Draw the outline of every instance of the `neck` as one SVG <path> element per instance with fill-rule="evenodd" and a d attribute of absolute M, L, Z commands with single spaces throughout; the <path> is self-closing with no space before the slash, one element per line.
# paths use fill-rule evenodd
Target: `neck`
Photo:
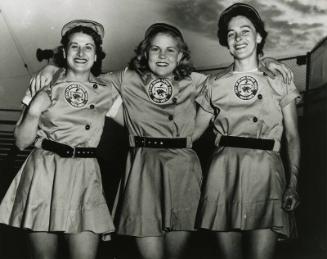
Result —
<path fill-rule="evenodd" d="M 234 65 L 233 69 L 234 71 L 243 72 L 250 71 L 254 70 L 258 68 L 258 60 L 256 56 L 252 57 L 254 58 L 240 59 L 234 59 Z"/>
<path fill-rule="evenodd" d="M 86 82 L 89 80 L 90 72 L 84 72 L 80 73 L 73 71 L 69 69 L 66 70 L 66 75 L 65 75 L 67 80 L 71 81 L 75 81 Z"/>

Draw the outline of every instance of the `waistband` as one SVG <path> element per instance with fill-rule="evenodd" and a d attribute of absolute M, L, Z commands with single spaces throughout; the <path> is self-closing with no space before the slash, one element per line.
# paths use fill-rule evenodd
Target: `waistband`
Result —
<path fill-rule="evenodd" d="M 55 153 L 62 157 L 69 158 L 93 158 L 97 157 L 97 148 L 76 147 L 74 148 L 68 145 L 57 142 L 52 141 L 47 139 L 43 139 L 41 145 L 42 149 Z"/>
<path fill-rule="evenodd" d="M 247 148 L 251 149 L 270 150 L 278 152 L 280 148 L 280 142 L 273 139 L 266 139 L 250 138 L 246 137 L 226 136 L 221 136 L 219 143 L 219 146 L 232 147 Z"/>
<path fill-rule="evenodd" d="M 137 147 L 158 148 L 192 148 L 192 143 L 191 138 L 185 137 L 187 138 L 154 138 L 150 137 L 132 136 L 130 134 L 129 139 L 130 147 Z"/>

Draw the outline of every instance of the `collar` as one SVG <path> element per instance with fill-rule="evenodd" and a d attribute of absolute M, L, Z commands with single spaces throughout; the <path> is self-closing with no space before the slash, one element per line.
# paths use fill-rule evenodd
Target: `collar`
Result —
<path fill-rule="evenodd" d="M 141 76 L 141 79 L 145 86 L 146 85 L 147 85 L 152 81 L 156 79 L 160 79 L 160 77 L 157 77 L 150 72 L 146 73 L 142 78 Z M 170 78 L 166 78 L 164 77 L 162 78 L 168 80 L 174 85 L 175 85 L 179 82 L 182 81 L 183 80 L 178 80 L 180 81 L 174 79 L 174 76 Z M 191 76 L 187 76 L 187 77 L 183 79 L 184 80 L 192 80 Z"/>
<path fill-rule="evenodd" d="M 52 81 L 51 85 L 54 85 L 60 83 L 67 82 L 71 82 L 67 80 L 66 81 L 65 75 L 66 69 L 64 68 L 60 68 L 55 74 Z M 106 84 L 107 83 L 103 80 L 94 76 L 91 72 L 87 81 L 92 84 L 97 84 L 105 86 Z"/>

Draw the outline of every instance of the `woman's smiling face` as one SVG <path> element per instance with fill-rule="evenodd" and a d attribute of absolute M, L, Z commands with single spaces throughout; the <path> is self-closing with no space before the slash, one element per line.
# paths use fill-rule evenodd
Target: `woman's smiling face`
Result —
<path fill-rule="evenodd" d="M 244 16 L 234 16 L 230 21 L 228 25 L 227 40 L 229 50 L 232 56 L 237 59 L 243 59 L 249 57 L 253 55 L 257 55 L 257 44 L 261 42 L 262 38 L 260 34 L 256 30 L 253 24 L 249 19 Z"/>
<path fill-rule="evenodd" d="M 152 39 L 148 54 L 148 63 L 149 67 L 153 74 L 159 77 L 171 77 L 173 74 L 173 72 L 182 58 L 183 54 L 179 49 L 178 42 L 175 38 L 168 34 L 164 33 L 159 33 Z"/>
<path fill-rule="evenodd" d="M 86 72 L 90 71 L 93 65 L 96 60 L 96 47 L 93 39 L 90 35 L 80 32 L 78 32 L 71 35 L 67 48 L 65 51 L 67 62 L 68 68 L 78 73 Z"/>

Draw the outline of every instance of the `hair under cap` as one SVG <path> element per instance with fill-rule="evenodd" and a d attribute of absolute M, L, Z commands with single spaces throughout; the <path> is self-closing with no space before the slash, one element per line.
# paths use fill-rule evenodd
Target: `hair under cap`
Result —
<path fill-rule="evenodd" d="M 154 23 L 156 24 L 152 24 L 146 31 L 145 34 L 145 38 L 149 37 L 149 35 L 156 33 L 162 32 L 169 31 L 173 33 L 177 36 L 181 38 L 184 41 L 183 35 L 182 35 L 181 31 L 177 28 L 171 25 L 164 23 Z"/>
<path fill-rule="evenodd" d="M 262 38 L 265 38 L 267 34 L 264 28 L 264 24 L 259 14 L 255 8 L 250 5 L 243 3 L 235 3 L 223 11 L 219 19 L 218 26 L 218 30 L 217 34 L 220 44 L 224 46 L 227 46 L 227 38 L 228 24 L 231 19 L 236 16 L 241 15 L 247 17 L 253 24 L 256 29 L 260 34 Z"/>
<path fill-rule="evenodd" d="M 74 28 L 74 27 L 81 26 L 87 27 L 92 29 L 97 33 L 98 33 L 102 40 L 104 36 L 104 29 L 103 25 L 95 21 L 83 19 L 78 19 L 80 20 L 75 20 L 71 21 L 64 25 L 61 31 L 61 36 L 64 36 L 66 32 Z"/>

